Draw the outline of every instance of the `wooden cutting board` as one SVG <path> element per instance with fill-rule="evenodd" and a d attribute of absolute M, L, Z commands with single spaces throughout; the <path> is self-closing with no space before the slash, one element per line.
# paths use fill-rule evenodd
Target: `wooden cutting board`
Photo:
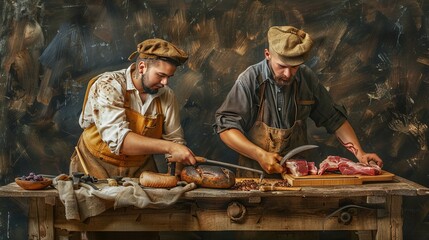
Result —
<path fill-rule="evenodd" d="M 290 174 L 283 174 L 283 178 L 288 181 L 291 186 L 321 186 L 344 185 L 360 185 L 366 182 L 391 181 L 395 175 L 389 172 L 382 170 L 382 174 L 373 176 L 363 175 L 345 175 L 332 173 L 320 175 L 310 175 L 298 177 L 293 176 Z"/>

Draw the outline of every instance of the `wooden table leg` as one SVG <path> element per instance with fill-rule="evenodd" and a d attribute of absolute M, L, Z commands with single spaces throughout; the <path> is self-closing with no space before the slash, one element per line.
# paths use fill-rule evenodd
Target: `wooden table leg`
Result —
<path fill-rule="evenodd" d="M 50 198 L 39 198 L 35 197 L 29 199 L 28 228 L 28 233 L 29 239 L 45 240 L 50 240 L 54 239 L 54 234 L 53 207 L 52 202 Z"/>
<path fill-rule="evenodd" d="M 386 197 L 386 212 L 387 212 L 386 216 L 379 217 L 377 221 L 378 231 L 377 229 L 376 239 L 379 240 L 387 239 L 398 240 L 403 240 L 403 233 L 402 229 L 403 225 L 402 208 L 402 196 L 391 195 Z"/>

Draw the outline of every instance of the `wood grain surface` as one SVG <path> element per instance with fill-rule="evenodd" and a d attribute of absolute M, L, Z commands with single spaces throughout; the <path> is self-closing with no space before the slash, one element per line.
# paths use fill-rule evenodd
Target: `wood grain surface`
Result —
<path fill-rule="evenodd" d="M 332 173 L 320 175 L 311 175 L 296 177 L 290 174 L 284 174 L 283 177 L 292 186 L 321 186 L 344 185 L 360 185 L 366 182 L 391 181 L 393 180 L 394 174 L 383 170 L 382 174 L 373 176 L 363 175 L 345 175 Z"/>

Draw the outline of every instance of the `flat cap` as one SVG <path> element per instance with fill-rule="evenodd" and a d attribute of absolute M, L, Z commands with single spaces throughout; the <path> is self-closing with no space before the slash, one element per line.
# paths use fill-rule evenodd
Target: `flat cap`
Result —
<path fill-rule="evenodd" d="M 269 29 L 268 34 L 268 39 L 269 47 L 270 51 L 274 51 L 279 57 L 282 62 L 291 66 L 296 66 L 302 64 L 306 59 L 312 47 L 313 42 L 308 33 L 291 26 L 274 26 Z"/>
<path fill-rule="evenodd" d="M 137 50 L 130 55 L 128 59 L 131 60 L 138 56 L 141 58 L 158 59 L 167 61 L 171 62 L 177 66 L 182 65 L 188 59 L 188 55 L 184 51 L 173 44 L 167 41 L 160 39 L 154 38 L 156 39 L 148 39 L 142 42 L 137 45 Z"/>

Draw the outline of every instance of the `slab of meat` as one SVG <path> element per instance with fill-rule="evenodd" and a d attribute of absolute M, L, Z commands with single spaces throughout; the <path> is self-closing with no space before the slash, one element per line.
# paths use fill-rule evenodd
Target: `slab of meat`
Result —
<path fill-rule="evenodd" d="M 303 176 L 308 175 L 308 165 L 306 160 L 289 160 L 285 162 L 287 170 L 287 171 L 291 173 L 294 176 Z"/>
<path fill-rule="evenodd" d="M 352 162 L 351 160 L 337 156 L 328 156 L 326 159 L 321 162 L 319 166 L 318 175 L 321 175 L 328 171 L 329 172 L 337 171 L 339 170 L 338 166 L 340 162 L 344 162 L 348 161 Z"/>
<path fill-rule="evenodd" d="M 340 171 L 344 175 L 354 175 L 358 174 L 363 175 L 377 175 L 381 174 L 381 168 L 375 164 L 372 164 L 368 166 L 361 163 L 358 163 L 343 157 L 335 156 L 329 156 L 319 164 L 319 168 L 318 175 L 322 175 L 326 172 Z"/>
<path fill-rule="evenodd" d="M 341 162 L 338 167 L 339 167 L 340 172 L 344 175 L 353 175 L 357 174 L 366 175 L 370 175 L 372 176 L 381 174 L 381 168 L 377 165 L 375 164 L 368 166 L 361 163 L 352 162 L 344 161 L 346 162 Z"/>
<path fill-rule="evenodd" d="M 289 159 L 284 165 L 285 169 L 286 167 L 286 172 L 291 174 L 296 177 L 309 175 L 312 174 L 317 174 L 317 167 L 315 166 L 315 162 L 309 162 L 303 159 Z"/>

